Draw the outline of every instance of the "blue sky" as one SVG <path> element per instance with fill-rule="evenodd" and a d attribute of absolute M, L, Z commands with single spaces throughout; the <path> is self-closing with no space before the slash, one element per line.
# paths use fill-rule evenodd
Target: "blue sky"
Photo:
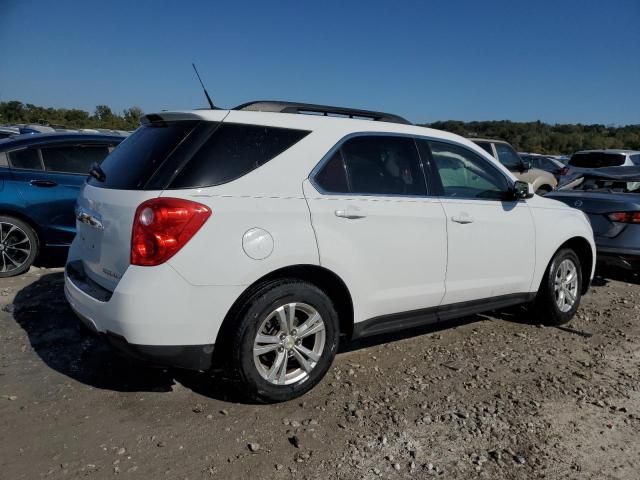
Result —
<path fill-rule="evenodd" d="M 134 104 L 148 111 L 200 107 L 206 104 L 189 64 L 196 62 L 215 103 L 224 108 L 255 99 L 282 99 L 374 109 L 398 113 L 416 122 L 452 119 L 467 120 L 509 119 L 516 121 L 540 120 L 552 123 L 640 123 L 640 0 L 585 1 L 392 1 L 224 1 L 64 1 L 0 0 L 0 100 L 17 100 L 47 106 L 92 109 L 98 104 L 107 104 L 119 111 Z"/>

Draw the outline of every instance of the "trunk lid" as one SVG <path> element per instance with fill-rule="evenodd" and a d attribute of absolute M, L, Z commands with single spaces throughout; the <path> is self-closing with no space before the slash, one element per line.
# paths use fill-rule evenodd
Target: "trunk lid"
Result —
<path fill-rule="evenodd" d="M 131 236 L 134 216 L 137 206 L 144 201 L 160 196 L 161 191 L 118 190 L 94 187 L 90 185 L 85 185 L 78 199 L 76 210 L 76 229 L 75 248 L 82 260 L 85 272 L 91 279 L 108 290 L 113 291 L 130 263 Z"/>

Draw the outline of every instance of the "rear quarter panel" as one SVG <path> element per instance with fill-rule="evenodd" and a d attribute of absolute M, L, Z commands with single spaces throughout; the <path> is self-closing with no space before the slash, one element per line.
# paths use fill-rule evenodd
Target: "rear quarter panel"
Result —
<path fill-rule="evenodd" d="M 186 246 L 167 262 L 192 285 L 248 286 L 268 273 L 287 266 L 303 264 L 319 265 L 317 246 L 306 201 L 303 197 L 229 196 L 224 196 L 186 191 L 175 192 L 165 191 L 162 196 L 177 196 L 207 205 L 213 214 Z M 273 241 L 273 250 L 265 259 L 254 259 L 247 254 L 243 246 L 243 238 L 248 231 L 256 228 L 268 232 Z"/>

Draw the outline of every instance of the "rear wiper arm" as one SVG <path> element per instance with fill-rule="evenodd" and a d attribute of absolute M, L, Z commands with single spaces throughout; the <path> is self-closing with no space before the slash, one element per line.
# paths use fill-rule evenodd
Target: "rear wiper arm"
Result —
<path fill-rule="evenodd" d="M 103 183 L 106 179 L 106 175 L 105 173 L 100 166 L 96 163 L 94 163 L 90 171 L 89 170 L 89 175 L 94 178 L 98 181 Z"/>

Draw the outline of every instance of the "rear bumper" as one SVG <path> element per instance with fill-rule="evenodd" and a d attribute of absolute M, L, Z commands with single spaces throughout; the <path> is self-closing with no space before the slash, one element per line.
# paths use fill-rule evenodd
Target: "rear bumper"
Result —
<path fill-rule="evenodd" d="M 65 270 L 65 295 L 72 309 L 89 329 L 104 335 L 112 345 L 130 356 L 152 364 L 199 370 L 209 369 L 214 346 L 220 326 L 232 304 L 242 291 L 242 287 L 212 286 L 195 286 L 188 283 L 167 264 L 156 267 L 129 267 L 112 293 L 91 280 L 84 272 L 81 261 L 69 262 Z"/>
<path fill-rule="evenodd" d="M 602 265 L 618 267 L 628 270 L 640 270 L 640 250 L 632 249 L 625 249 L 623 248 L 619 249 L 607 247 L 609 248 L 598 248 L 597 253 L 597 257 L 598 263 Z"/>
<path fill-rule="evenodd" d="M 166 366 L 190 370 L 203 371 L 210 369 L 213 355 L 214 345 L 190 345 L 176 346 L 138 345 L 128 343 L 125 338 L 107 331 L 105 336 L 110 344 L 116 349 L 127 356 L 148 364 L 156 366 Z"/>

